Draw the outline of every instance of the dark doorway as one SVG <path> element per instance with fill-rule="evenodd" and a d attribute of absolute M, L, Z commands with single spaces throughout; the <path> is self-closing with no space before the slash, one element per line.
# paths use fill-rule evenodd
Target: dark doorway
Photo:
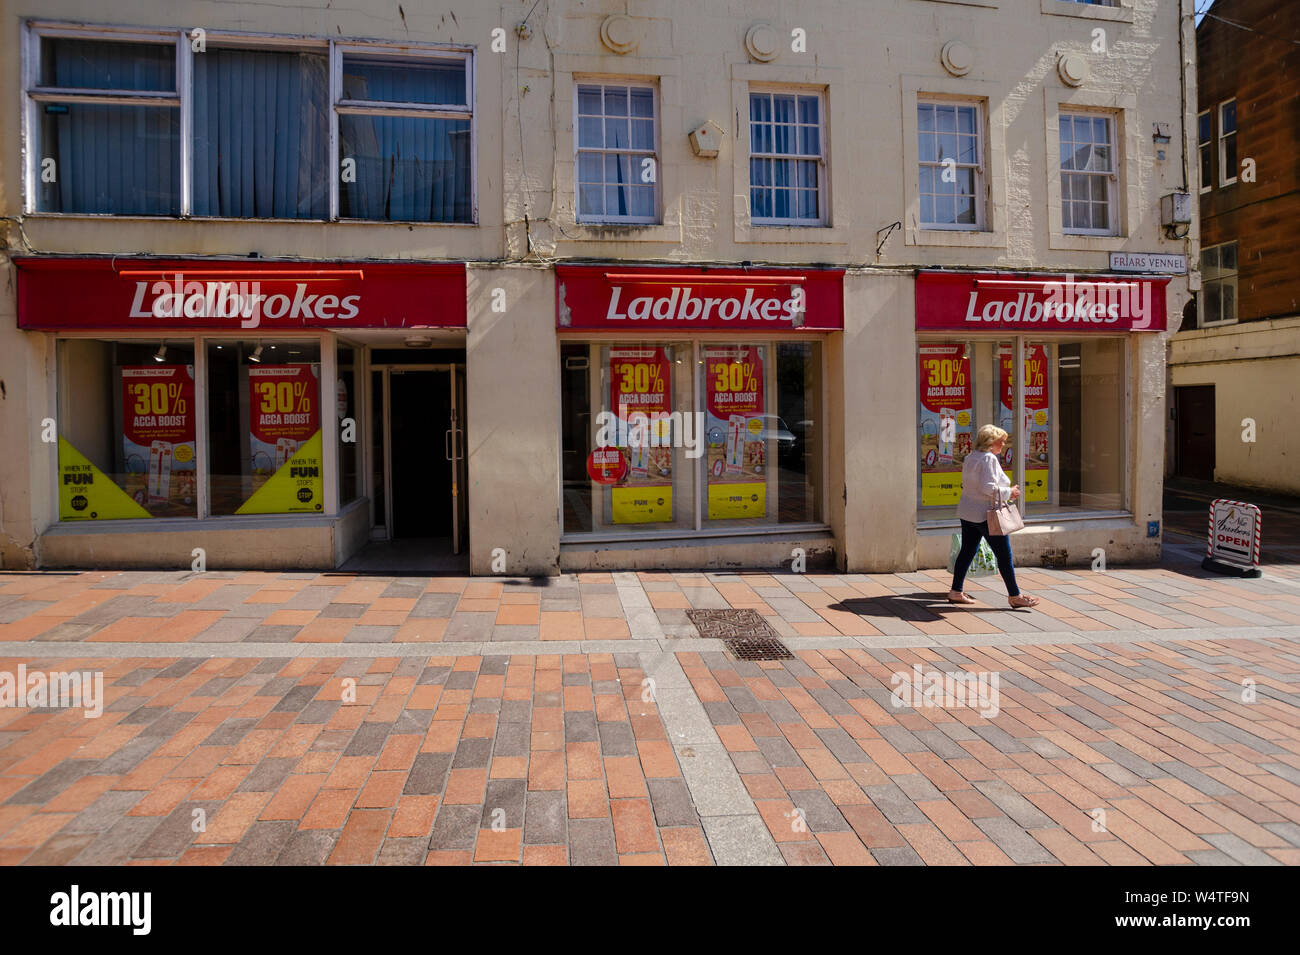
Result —
<path fill-rule="evenodd" d="M 451 418 L 451 395 L 449 375 L 446 371 L 409 371 L 393 369 L 390 378 L 390 406 L 391 478 L 393 517 L 392 538 L 451 537 L 451 468 L 444 451 L 444 436 Z"/>
<path fill-rule="evenodd" d="M 1215 397 L 1213 385 L 1175 387 L 1176 453 L 1176 474 L 1185 477 L 1210 481 L 1214 480 L 1215 456 Z"/>

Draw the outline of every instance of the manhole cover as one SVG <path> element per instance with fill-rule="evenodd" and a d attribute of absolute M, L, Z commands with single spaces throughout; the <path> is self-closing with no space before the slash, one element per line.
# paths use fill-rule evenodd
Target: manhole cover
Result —
<path fill-rule="evenodd" d="M 724 639 L 724 645 L 737 660 L 760 661 L 793 659 L 793 655 L 779 639 L 773 638 Z"/>
<path fill-rule="evenodd" d="M 756 611 L 749 609 L 692 609 L 686 611 L 688 617 L 698 630 L 701 637 L 726 640 L 767 639 L 776 640 L 779 636 Z"/>

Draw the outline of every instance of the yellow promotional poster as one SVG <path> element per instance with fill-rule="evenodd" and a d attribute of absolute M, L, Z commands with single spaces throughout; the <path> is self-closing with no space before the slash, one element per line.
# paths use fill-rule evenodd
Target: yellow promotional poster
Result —
<path fill-rule="evenodd" d="M 745 483 L 710 484 L 708 488 L 708 519 L 736 519 L 765 517 L 765 504 L 766 484 L 761 482 Z"/>
<path fill-rule="evenodd" d="M 146 510 L 64 439 L 59 438 L 59 512 L 61 520 L 92 520 L 146 518 L 152 517 Z"/>
<path fill-rule="evenodd" d="M 962 487 L 962 472 L 928 472 L 922 471 L 921 479 L 922 504 L 926 506 L 939 505 L 956 505 L 960 499 Z"/>
<path fill-rule="evenodd" d="M 242 514 L 303 512 L 317 513 L 323 510 L 322 445 L 321 431 L 317 430 L 291 457 L 262 484 L 235 513 Z"/>
<path fill-rule="evenodd" d="M 611 488 L 612 497 L 611 504 L 614 523 L 651 523 L 672 521 L 672 486 L 658 485 L 654 486 L 620 486 Z"/>

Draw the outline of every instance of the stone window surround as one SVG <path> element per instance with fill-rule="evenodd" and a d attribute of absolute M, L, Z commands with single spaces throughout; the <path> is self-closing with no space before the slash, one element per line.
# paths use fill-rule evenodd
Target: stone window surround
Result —
<path fill-rule="evenodd" d="M 899 78 L 902 98 L 904 191 L 906 206 L 903 217 L 905 245 L 981 248 L 1005 248 L 1007 244 L 1006 226 L 1005 135 L 1002 100 L 998 95 L 999 85 L 994 82 L 951 77 L 904 75 Z M 918 125 L 917 107 L 920 100 L 931 98 L 962 100 L 979 103 L 983 126 L 985 196 L 981 217 L 983 230 L 970 230 L 921 228 L 920 221 Z"/>
<path fill-rule="evenodd" d="M 1049 86 L 1044 89 L 1045 110 L 1043 118 L 1046 143 L 1046 159 L 1044 173 L 1046 178 L 1048 213 L 1048 245 L 1050 249 L 1078 251 L 1122 251 L 1131 237 L 1140 232 L 1140 139 L 1136 95 L 1130 92 L 1110 92 L 1091 90 L 1072 90 Z M 1112 114 L 1116 139 L 1114 146 L 1116 152 L 1115 169 L 1119 179 L 1115 192 L 1118 207 L 1116 211 L 1117 234 L 1106 236 L 1069 234 L 1063 231 L 1060 177 L 1059 115 L 1062 108 Z"/>

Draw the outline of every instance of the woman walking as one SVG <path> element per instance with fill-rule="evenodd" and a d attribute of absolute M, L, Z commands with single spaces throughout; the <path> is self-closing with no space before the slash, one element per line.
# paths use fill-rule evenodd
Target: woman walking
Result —
<path fill-rule="evenodd" d="M 957 510 L 961 526 L 961 548 L 955 560 L 952 587 L 947 598 L 950 603 L 974 604 L 977 600 L 962 591 L 965 576 L 979 549 L 981 539 L 987 539 L 997 561 L 998 568 L 1007 588 L 1010 606 L 1015 608 L 1036 606 L 1039 602 L 1037 598 L 1021 593 L 1017 585 L 1009 538 L 1005 535 L 990 535 L 987 520 L 987 513 L 995 500 L 999 505 L 1015 501 L 1020 497 L 1020 486 L 1012 486 L 999 461 L 1009 433 L 993 425 L 984 425 L 977 432 L 975 450 L 964 460 L 962 491 Z"/>

